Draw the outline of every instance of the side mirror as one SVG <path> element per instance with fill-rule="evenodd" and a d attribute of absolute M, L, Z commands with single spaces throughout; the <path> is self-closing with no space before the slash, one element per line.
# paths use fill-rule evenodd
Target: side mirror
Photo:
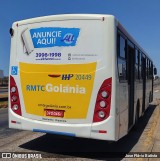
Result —
<path fill-rule="evenodd" d="M 154 68 L 154 75 L 157 75 L 157 68 Z"/>
<path fill-rule="evenodd" d="M 11 27 L 9 31 L 9 32 L 11 36 L 12 38 L 14 34 L 14 31 Z"/>

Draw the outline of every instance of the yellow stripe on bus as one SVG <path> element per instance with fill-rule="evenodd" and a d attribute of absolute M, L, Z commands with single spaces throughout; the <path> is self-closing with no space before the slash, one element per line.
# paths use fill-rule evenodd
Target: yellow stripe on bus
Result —
<path fill-rule="evenodd" d="M 49 109 L 57 111 L 60 110 L 64 110 L 64 117 L 62 118 L 69 119 L 86 119 L 92 92 L 95 74 L 96 68 L 96 62 L 85 64 L 65 64 L 61 65 L 45 64 L 30 64 L 21 62 L 19 65 L 20 73 L 20 77 L 22 90 L 26 112 L 37 116 L 49 117 L 55 117 L 53 116 L 46 116 L 46 109 Z M 58 77 L 51 77 L 55 75 Z"/>

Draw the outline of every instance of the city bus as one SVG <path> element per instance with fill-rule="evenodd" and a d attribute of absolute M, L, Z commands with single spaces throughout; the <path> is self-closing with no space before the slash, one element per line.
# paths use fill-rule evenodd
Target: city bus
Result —
<path fill-rule="evenodd" d="M 9 94 L 9 127 L 15 129 L 30 130 L 34 132 L 38 132 L 76 137 L 87 138 L 110 141 L 116 141 L 128 134 L 130 130 L 137 122 L 139 118 L 143 115 L 153 98 L 153 62 L 148 55 L 132 37 L 115 17 L 111 15 L 91 14 L 67 14 L 65 15 L 55 15 L 35 18 L 14 22 L 10 30 L 11 38 L 10 64 L 9 73 L 10 77 Z"/>

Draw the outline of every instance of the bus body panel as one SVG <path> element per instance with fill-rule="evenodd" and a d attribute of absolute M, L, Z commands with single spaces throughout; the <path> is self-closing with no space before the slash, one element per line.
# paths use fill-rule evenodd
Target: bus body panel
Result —
<path fill-rule="evenodd" d="M 137 105 L 139 109 L 139 117 L 142 116 L 149 103 L 153 94 L 151 79 L 146 75 L 139 79 L 130 74 L 130 78 L 133 78 L 131 88 L 127 76 L 125 82 L 120 82 L 120 73 L 123 67 L 119 62 L 118 36 L 119 30 L 125 38 L 127 50 L 126 68 L 130 67 L 135 72 L 136 65 L 133 59 L 133 53 L 128 53 L 128 43 L 134 43 L 134 52 L 136 48 L 144 54 L 143 62 L 143 71 L 150 70 L 146 63 L 147 59 L 153 64 L 149 57 L 139 45 L 135 41 L 115 18 L 115 16 L 107 15 L 71 14 L 73 15 L 60 15 L 41 17 L 15 22 L 12 27 L 14 33 L 11 39 L 10 67 L 9 72 L 10 77 L 9 96 L 9 127 L 17 129 L 29 130 L 37 132 L 51 133 L 56 134 L 104 140 L 116 141 L 127 134 L 136 121 Z M 102 121 L 98 121 L 94 120 L 95 112 L 98 100 L 102 85 L 107 80 L 111 80 L 111 91 L 109 97 L 111 102 L 107 102 L 110 106 L 108 117 Z M 133 114 L 131 114 L 131 109 L 129 103 L 131 95 L 132 109 Z M 128 126 L 132 115 L 132 124 Z M 15 88 L 17 92 L 12 92 Z M 134 89 L 131 94 L 130 91 L 131 89 Z M 133 63 L 130 66 L 128 62 Z M 146 85 L 146 91 L 143 90 Z M 13 86 L 17 87 L 12 89 Z M 17 109 L 17 103 L 19 108 Z"/>
<path fill-rule="evenodd" d="M 81 123 L 90 122 L 92 118 L 90 114 L 87 117 L 88 110 L 93 114 L 93 109 L 90 110 L 94 103 L 92 100 L 92 105 L 89 105 L 93 87 L 95 71 L 102 67 L 102 63 L 98 69 L 98 63 L 96 63 L 97 60 L 102 61 L 99 55 L 103 53 L 103 50 L 100 43 L 97 44 L 97 48 L 94 41 L 90 44 L 90 39 L 85 41 L 86 37 L 91 35 L 93 39 L 102 42 L 94 32 L 96 30 L 102 30 L 101 20 L 93 20 L 88 22 L 81 20 L 69 20 L 62 22 L 48 22 L 37 24 L 32 24 L 32 26 L 20 26 L 19 37 L 23 31 L 26 27 L 31 28 L 30 30 L 39 30 L 45 28 L 49 30 L 53 28 L 67 28 L 80 29 L 79 33 L 79 37 L 77 39 L 77 45 L 72 47 L 69 46 L 67 47 L 56 46 L 52 48 L 37 48 L 33 50 L 38 50 L 34 54 L 42 54 L 46 52 L 48 55 L 50 51 L 54 52 L 50 54 L 61 53 L 61 60 L 49 61 L 44 61 L 45 64 L 39 64 L 44 60 L 36 62 L 37 60 L 33 58 L 33 54 L 22 56 L 22 49 L 18 48 L 18 52 L 20 75 L 23 100 L 25 101 L 22 103 L 24 116 L 25 117 L 38 120 L 45 120 L 43 110 L 44 109 L 50 109 L 65 110 L 64 118 L 67 123 Z M 78 76 L 83 77 L 83 75 L 90 77 L 93 77 L 85 80 L 75 80 Z M 91 26 L 93 26 L 93 23 L 95 28 L 87 35 L 87 30 Z M 68 60 L 68 53 L 74 55 L 78 55 L 74 57 L 72 56 L 74 60 Z M 88 53 L 95 56 L 89 56 L 92 57 L 88 60 L 84 60 L 82 59 L 88 59 L 88 57 L 84 55 Z M 53 104 L 49 102 L 52 98 L 56 98 Z M 92 49 L 84 46 L 84 42 L 88 46 L 92 46 Z M 28 101 L 35 97 L 34 101 Z M 58 77 L 54 77 L 54 75 L 61 75 Z M 81 104 L 77 102 L 80 98 Z M 65 108 L 60 108 L 56 106 L 64 107 Z M 83 56 L 79 56 L 82 52 Z M 64 102 L 60 103 L 62 99 Z M 56 118 L 59 120 L 62 118 Z M 82 102 L 84 104 L 81 106 Z M 30 108 L 32 106 L 35 108 Z M 72 91 L 68 91 L 71 89 Z M 94 100 L 94 98 L 91 99 Z"/>
<path fill-rule="evenodd" d="M 11 46 L 11 59 L 10 74 L 14 79 L 17 85 L 21 107 L 22 115 L 16 118 L 16 114 L 11 110 L 9 110 L 10 116 L 9 124 L 10 128 L 17 128 L 27 130 L 46 132 L 73 133 L 79 137 L 95 138 L 93 130 L 97 129 L 97 124 L 93 122 L 93 118 L 95 103 L 98 91 L 104 80 L 112 77 L 112 62 L 108 58 L 112 53 L 114 56 L 115 48 L 115 39 L 111 37 L 115 32 L 115 20 L 113 16 L 104 16 L 102 15 L 96 16 L 89 16 L 82 17 L 67 17 L 62 20 L 60 19 L 64 16 L 60 16 L 58 20 L 56 16 L 47 18 L 36 21 L 22 21 L 14 23 L 13 28 L 16 34 L 12 38 L 12 44 L 16 42 L 18 44 Z M 107 128 L 107 135 L 101 134 L 96 138 L 107 140 L 115 140 L 115 110 L 112 106 L 116 104 L 111 105 L 110 116 L 108 119 L 100 123 L 101 125 L 100 129 L 105 129 L 107 124 L 113 124 Z M 43 40 L 42 37 L 49 36 L 49 32 L 53 32 L 51 36 L 54 39 Z M 16 75 L 12 74 L 12 69 L 15 65 L 18 69 Z M 84 80 L 75 80 L 77 75 L 81 77 L 84 75 L 89 77 L 85 78 L 76 78 L 79 79 L 86 79 Z M 45 61 L 46 57 L 55 59 Z M 73 32 L 77 36 L 73 38 Z M 54 103 L 50 103 L 53 97 Z M 58 37 L 64 37 L 60 40 Z M 57 53 L 57 59 L 54 57 Z M 11 109 L 11 103 L 8 107 Z M 12 58 L 16 56 L 16 60 Z M 58 53 L 61 53 L 59 58 Z M 105 44 L 107 40 L 108 45 Z M 88 91 L 89 94 L 85 96 Z M 112 34 L 110 37 L 110 31 Z"/>
<path fill-rule="evenodd" d="M 121 37 L 125 39 L 125 54 L 127 54 L 127 58 L 125 60 L 127 65 L 126 66 L 128 69 L 125 80 L 121 82 L 120 79 L 120 75 L 117 84 L 117 103 L 119 107 L 119 138 L 120 138 L 126 135 L 135 124 L 138 118 L 142 116 L 152 100 L 152 96 L 153 92 L 152 87 L 152 79 L 153 71 L 152 66 L 153 62 L 152 61 L 147 54 L 137 43 L 128 32 L 124 29 L 122 25 L 118 22 L 117 28 Z M 133 106 L 134 107 L 130 107 L 129 103 L 130 91 L 130 87 L 129 83 L 130 75 L 132 75 L 133 80 L 130 80 L 133 82 L 134 90 L 132 91 L 134 100 L 133 101 Z M 119 64 L 118 60 L 120 57 L 118 51 L 118 45 L 117 48 L 117 64 Z M 129 118 L 133 116 L 132 124 L 129 127 Z M 134 51 L 134 53 L 129 52 L 129 46 L 131 46 Z M 148 64 L 143 62 L 146 62 L 149 61 L 150 63 L 150 67 L 145 64 Z M 133 108 L 132 112 L 130 117 L 129 110 Z M 130 66 L 132 66 L 132 71 L 128 70 Z M 118 65 L 118 70 L 120 70 L 120 68 Z M 134 54 L 134 56 L 133 57 L 130 55 Z M 132 65 L 129 63 L 132 62 Z M 117 74 L 119 74 L 118 71 Z"/>
<path fill-rule="evenodd" d="M 117 101 L 116 103 L 117 97 L 116 92 L 117 94 L 117 88 L 116 84 L 117 80 L 117 63 L 116 58 L 117 52 L 116 48 L 117 26 L 117 22 L 115 18 L 113 17 L 109 19 L 107 19 L 106 24 L 106 30 L 109 32 L 106 32 L 106 44 L 108 44 L 104 56 L 103 60 L 105 61 L 104 63 L 106 67 L 106 72 L 104 69 L 104 73 L 97 72 L 96 75 L 97 80 L 105 75 L 107 70 L 111 71 L 112 83 L 112 91 L 111 100 L 110 117 L 105 120 L 101 122 L 95 123 L 92 124 L 91 134 L 91 138 L 98 139 L 111 140 L 113 141 L 118 140 L 119 126 L 119 115 L 117 107 Z M 106 131 L 106 133 L 101 133 L 98 131 Z M 106 76 L 106 78 L 108 77 L 110 76 Z M 100 82 L 99 85 L 101 84 Z"/>

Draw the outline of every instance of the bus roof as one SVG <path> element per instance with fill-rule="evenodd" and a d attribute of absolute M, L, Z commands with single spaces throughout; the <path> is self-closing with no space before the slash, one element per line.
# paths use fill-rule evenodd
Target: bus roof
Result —
<path fill-rule="evenodd" d="M 28 19 L 15 22 L 17 24 L 18 22 L 18 26 L 29 24 L 41 22 L 45 22 L 55 20 L 59 21 L 68 20 L 81 20 L 79 19 L 86 20 L 103 20 L 104 17 L 110 17 L 114 18 L 114 16 L 113 15 L 97 14 L 62 14 L 58 15 L 54 15 L 39 17 Z"/>

